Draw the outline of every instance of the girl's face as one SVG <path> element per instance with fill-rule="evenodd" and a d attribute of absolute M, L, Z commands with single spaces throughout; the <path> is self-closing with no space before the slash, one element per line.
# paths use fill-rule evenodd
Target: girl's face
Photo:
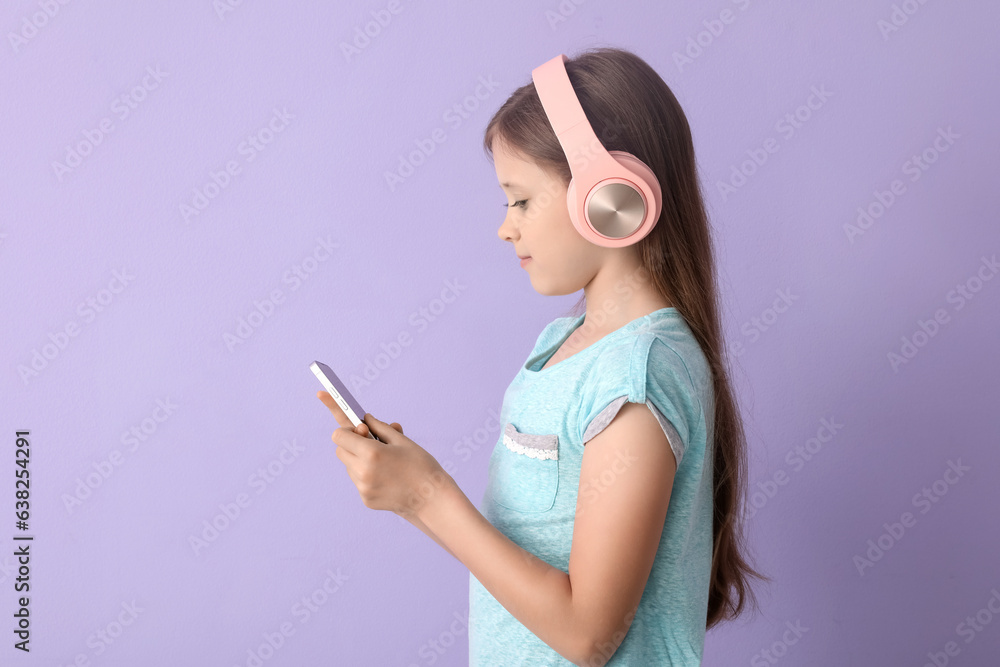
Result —
<path fill-rule="evenodd" d="M 524 266 L 535 290 L 544 295 L 565 295 L 581 290 L 591 281 L 600 267 L 604 249 L 587 241 L 577 232 L 570 219 L 566 201 L 567 187 L 558 177 L 520 155 L 495 146 L 493 160 L 499 183 L 507 196 L 506 216 L 498 230 L 499 239 L 512 242 L 514 254 L 532 257 Z M 521 262 L 518 258 L 512 256 L 512 261 Z"/>

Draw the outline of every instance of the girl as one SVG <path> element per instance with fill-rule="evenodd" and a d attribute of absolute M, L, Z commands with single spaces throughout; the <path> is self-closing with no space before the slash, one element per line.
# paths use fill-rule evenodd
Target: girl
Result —
<path fill-rule="evenodd" d="M 489 460 L 489 483 L 478 509 L 430 454 L 406 436 L 397 422 L 389 425 L 369 415 L 355 430 L 326 392 L 318 394 L 343 425 L 333 433 L 336 450 L 367 507 L 397 512 L 441 545 L 470 570 L 469 652 L 471 665 L 700 665 L 706 629 L 740 614 L 748 600 L 756 601 L 748 579 L 761 576 L 745 560 L 741 521 L 745 479 L 745 439 L 725 363 L 709 229 L 696 174 L 692 139 L 686 118 L 668 86 L 646 62 L 626 50 L 598 47 L 565 62 L 565 70 L 587 119 L 606 150 L 629 152 L 651 168 L 662 190 L 662 208 L 655 227 L 633 246 L 603 247 L 586 240 L 572 224 L 566 201 L 571 168 L 532 82 L 516 90 L 489 121 L 483 143 L 509 201 L 497 235 L 511 244 L 536 291 L 549 296 L 585 292 L 570 314 L 546 325 L 505 393 L 501 410 L 502 431 Z M 384 443 L 365 438 L 369 427 Z"/>

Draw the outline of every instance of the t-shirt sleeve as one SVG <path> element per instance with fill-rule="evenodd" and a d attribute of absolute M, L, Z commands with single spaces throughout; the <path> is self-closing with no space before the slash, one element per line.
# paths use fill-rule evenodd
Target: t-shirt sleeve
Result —
<path fill-rule="evenodd" d="M 618 373 L 602 373 L 601 377 L 606 379 L 596 382 L 592 396 L 585 407 L 582 441 L 584 445 L 607 426 L 626 402 L 644 404 L 648 406 L 664 432 L 679 467 L 701 410 L 694 384 L 682 357 L 670 346 L 653 333 L 637 336 L 625 354 L 621 354 L 617 360 L 620 369 Z"/>

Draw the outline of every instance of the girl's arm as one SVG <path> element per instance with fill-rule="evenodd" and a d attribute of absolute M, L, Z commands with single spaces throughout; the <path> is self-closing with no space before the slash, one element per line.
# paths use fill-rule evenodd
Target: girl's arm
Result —
<path fill-rule="evenodd" d="M 441 539 L 416 516 L 411 514 L 406 517 L 408 521 L 418 528 L 430 537 L 453 556 L 455 555 Z M 370 430 L 366 424 L 362 424 L 357 427 L 361 434 L 366 436 Z M 403 433 L 403 428 L 401 424 L 394 422 L 389 425 L 401 433 Z M 346 420 L 346 416 L 343 418 Z"/>
<path fill-rule="evenodd" d="M 440 538 L 415 515 L 410 515 L 407 520 L 422 531 L 436 542 L 450 554 L 457 559 L 457 557 Z"/>
<path fill-rule="evenodd" d="M 437 489 L 415 513 L 417 518 L 514 617 L 562 656 L 576 664 L 603 665 L 623 641 L 649 577 L 664 523 L 677 462 L 653 413 L 644 404 L 626 403 L 608 426 L 586 444 L 581 467 L 580 487 L 601 489 L 599 496 L 579 493 L 568 574 L 529 553 L 494 527 L 452 480 Z"/>

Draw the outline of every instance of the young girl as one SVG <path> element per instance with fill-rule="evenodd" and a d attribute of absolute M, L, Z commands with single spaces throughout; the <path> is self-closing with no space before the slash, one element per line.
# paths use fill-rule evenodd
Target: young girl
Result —
<path fill-rule="evenodd" d="M 425 532 L 470 569 L 469 665 L 700 665 L 706 629 L 740 614 L 748 600 L 756 602 L 748 579 L 761 576 L 745 562 L 741 521 L 745 479 L 745 439 L 725 364 L 709 228 L 696 176 L 692 137 L 684 114 L 668 86 L 646 62 L 626 50 L 599 47 L 565 62 L 565 71 L 590 124 L 605 150 L 628 152 L 648 165 L 660 185 L 663 206 L 654 227 L 636 243 L 612 248 L 585 239 L 571 221 L 566 199 L 571 167 L 532 82 L 516 90 L 489 121 L 483 141 L 509 203 L 497 235 L 511 244 L 536 291 L 547 296 L 585 292 L 571 314 L 547 324 L 505 393 L 501 410 L 502 431 L 489 460 L 488 487 L 477 509 L 431 455 L 391 425 L 369 416 L 355 430 L 324 391 L 319 394 L 343 425 L 333 433 L 337 451 L 368 508 L 392 510 Z M 369 427 L 384 443 L 364 438 Z"/>

